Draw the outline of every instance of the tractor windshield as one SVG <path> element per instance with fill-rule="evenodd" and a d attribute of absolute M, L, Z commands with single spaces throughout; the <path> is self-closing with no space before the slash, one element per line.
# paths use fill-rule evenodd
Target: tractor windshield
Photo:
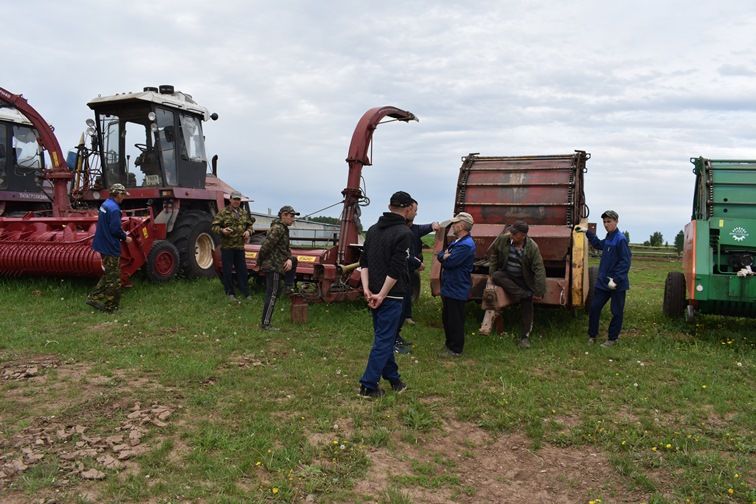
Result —
<path fill-rule="evenodd" d="M 42 181 L 40 177 L 43 166 L 42 157 L 35 130 L 31 127 L 25 125 L 0 123 L 0 189 L 15 191 L 40 191 Z"/>
<path fill-rule="evenodd" d="M 100 111 L 99 120 L 101 139 L 103 175 L 102 186 L 107 187 L 115 183 L 121 183 L 128 187 L 177 187 L 204 188 L 207 163 L 200 116 L 161 105 L 141 102 L 109 104 Z"/>
<path fill-rule="evenodd" d="M 206 162 L 206 158 L 202 133 L 201 122 L 198 118 L 190 116 L 182 115 L 180 118 L 183 141 L 182 157 L 190 161 L 197 162 Z"/>

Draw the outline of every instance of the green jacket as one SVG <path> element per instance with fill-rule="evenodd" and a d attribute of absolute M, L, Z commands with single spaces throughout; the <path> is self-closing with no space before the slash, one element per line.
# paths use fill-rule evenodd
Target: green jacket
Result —
<path fill-rule="evenodd" d="M 237 209 L 227 205 L 224 209 L 217 213 L 212 223 L 212 231 L 221 237 L 221 248 L 228 249 L 243 249 L 246 241 L 243 236 L 246 231 L 252 231 L 253 224 L 255 220 L 245 208 L 240 207 Z M 233 230 L 229 235 L 223 234 L 221 230 L 227 227 Z"/>
<path fill-rule="evenodd" d="M 268 231 L 259 251 L 257 260 L 260 265 L 261 269 L 268 271 L 276 271 L 282 274 L 285 261 L 293 256 L 290 249 L 289 228 L 281 220 L 277 218 L 272 223 Z"/>
<path fill-rule="evenodd" d="M 542 257 L 538 245 L 530 238 L 526 236 L 526 239 L 522 261 L 523 278 L 529 289 L 533 292 L 535 296 L 542 297 L 545 295 L 546 287 L 546 275 Z M 511 235 L 510 233 L 502 233 L 496 239 L 489 249 L 489 276 L 498 271 L 505 270 L 509 256 Z"/>

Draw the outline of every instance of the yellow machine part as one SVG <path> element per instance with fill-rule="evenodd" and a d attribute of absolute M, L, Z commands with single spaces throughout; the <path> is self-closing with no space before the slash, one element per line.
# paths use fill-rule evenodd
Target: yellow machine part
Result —
<path fill-rule="evenodd" d="M 584 232 L 580 232 L 572 230 L 572 257 L 571 280 L 572 289 L 571 296 L 571 301 L 574 308 L 585 306 L 589 288 L 588 268 L 588 248 L 587 239 Z"/>

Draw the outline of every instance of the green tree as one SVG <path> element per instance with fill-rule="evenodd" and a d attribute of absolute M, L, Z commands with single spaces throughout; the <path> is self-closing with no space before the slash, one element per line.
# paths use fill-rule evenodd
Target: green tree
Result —
<path fill-rule="evenodd" d="M 682 252 L 684 247 L 684 233 L 681 229 L 676 236 L 674 242 L 674 246 L 677 253 L 679 256 Z"/>
<path fill-rule="evenodd" d="M 628 243 L 630 243 L 630 236 L 629 231 L 623 231 L 623 235 L 624 235 Z"/>
<path fill-rule="evenodd" d="M 339 223 L 339 219 L 334 217 L 324 216 L 318 216 L 314 217 L 311 217 L 310 220 L 316 222 L 324 223 L 329 224 L 334 224 L 338 225 Z"/>
<path fill-rule="evenodd" d="M 326 216 L 318 216 L 314 217 L 309 217 L 309 220 L 322 223 L 329 224 L 340 225 L 341 223 L 339 219 L 334 217 Z M 358 232 L 361 233 L 363 232 L 363 227 L 361 222 L 358 222 Z"/>
<path fill-rule="evenodd" d="M 658 232 L 655 232 L 650 236 L 649 241 L 650 246 L 658 247 L 663 245 L 664 242 L 662 233 L 657 231 Z"/>

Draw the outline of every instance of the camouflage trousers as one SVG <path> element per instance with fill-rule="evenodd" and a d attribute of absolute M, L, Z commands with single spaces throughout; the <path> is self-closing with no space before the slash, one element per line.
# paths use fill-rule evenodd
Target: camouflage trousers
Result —
<path fill-rule="evenodd" d="M 101 310 L 111 312 L 117 310 L 119 306 L 121 294 L 120 267 L 120 257 L 102 255 L 102 261 L 104 268 L 104 273 L 95 287 L 87 296 L 87 304 Z"/>

